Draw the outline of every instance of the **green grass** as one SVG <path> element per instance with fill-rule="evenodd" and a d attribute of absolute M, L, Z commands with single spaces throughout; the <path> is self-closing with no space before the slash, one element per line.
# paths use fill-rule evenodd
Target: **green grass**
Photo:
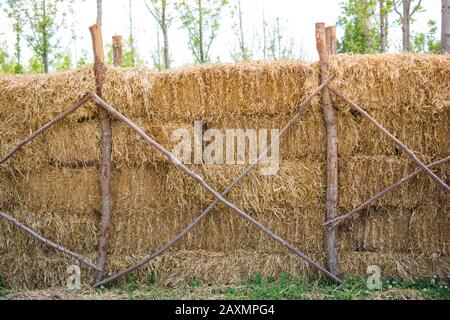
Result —
<path fill-rule="evenodd" d="M 450 279 L 446 278 L 444 283 L 438 278 L 407 281 L 396 279 L 390 279 L 384 282 L 382 290 L 368 290 L 364 278 L 346 278 L 343 284 L 337 286 L 330 283 L 306 278 L 292 277 L 286 274 L 282 274 L 278 277 L 265 277 L 257 274 L 250 279 L 243 281 L 237 285 L 228 285 L 224 286 L 203 284 L 200 280 L 192 279 L 185 284 L 174 288 L 161 287 L 154 284 L 143 286 L 130 281 L 126 284 L 122 284 L 116 289 L 119 294 L 128 294 L 130 299 L 217 299 L 240 300 L 303 300 L 316 299 L 339 300 L 380 299 L 431 299 L 450 300 Z"/>
<path fill-rule="evenodd" d="M 368 290 L 363 278 L 345 278 L 344 283 L 338 286 L 327 282 L 305 278 L 295 277 L 285 274 L 276 277 L 266 277 L 256 274 L 252 278 L 235 285 L 223 285 L 205 284 L 196 278 L 175 287 L 168 287 L 158 286 L 155 275 L 150 275 L 147 280 L 148 284 L 144 285 L 137 283 L 133 277 L 129 277 L 114 288 L 110 287 L 97 290 L 85 290 L 79 293 L 69 292 L 63 289 L 54 295 L 59 297 L 91 299 L 95 298 L 141 300 L 216 299 L 241 300 L 309 300 L 313 299 L 326 300 L 356 300 L 389 299 L 393 300 L 416 299 L 450 300 L 450 279 L 441 279 L 437 278 L 406 281 L 399 279 L 389 279 L 383 282 L 383 290 Z M 14 297 L 16 293 L 0 289 L 0 298 Z M 52 290 L 42 292 L 45 297 L 52 296 Z M 39 296 L 39 292 L 32 292 L 32 297 Z"/>

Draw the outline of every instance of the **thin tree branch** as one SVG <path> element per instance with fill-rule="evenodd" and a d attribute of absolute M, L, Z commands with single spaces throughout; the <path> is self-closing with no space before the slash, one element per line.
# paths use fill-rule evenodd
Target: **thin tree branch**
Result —
<path fill-rule="evenodd" d="M 412 11 L 410 15 L 410 18 L 412 18 L 415 13 L 419 10 L 421 6 L 422 0 L 418 0 L 420 1 L 418 3 Z"/>

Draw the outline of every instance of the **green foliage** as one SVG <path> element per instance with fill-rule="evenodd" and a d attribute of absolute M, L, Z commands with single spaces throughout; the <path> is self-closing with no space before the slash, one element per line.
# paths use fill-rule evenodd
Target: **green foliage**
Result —
<path fill-rule="evenodd" d="M 293 60 L 297 58 L 294 52 L 294 38 L 286 38 L 284 24 L 287 21 L 283 21 L 280 17 L 275 18 L 274 22 L 267 21 L 263 12 L 263 14 L 261 42 L 259 46 L 261 58 L 265 60 Z"/>
<path fill-rule="evenodd" d="M 42 62 L 41 57 L 34 55 L 29 59 L 27 71 L 29 73 L 35 74 L 42 73 L 44 72 L 44 68 Z"/>
<path fill-rule="evenodd" d="M 375 16 L 378 0 L 348 0 L 345 2 L 341 3 L 342 12 L 338 19 L 337 25 L 345 30 L 343 38 L 338 41 L 338 51 L 342 53 L 372 53 L 380 51 L 380 34 L 379 29 L 376 24 Z M 389 13 L 392 7 L 392 1 L 388 0 L 385 6 L 385 13 Z"/>
<path fill-rule="evenodd" d="M 88 65 L 89 65 L 88 56 L 88 54 L 86 50 L 82 50 L 81 56 L 80 57 L 77 62 L 77 68 L 82 68 Z"/>
<path fill-rule="evenodd" d="M 282 22 L 281 18 L 277 17 L 275 20 L 269 33 L 268 51 L 268 55 L 269 59 L 276 60 L 291 60 L 295 59 L 294 48 L 294 38 L 286 39 L 285 36 L 285 31 Z"/>
<path fill-rule="evenodd" d="M 22 34 L 28 45 L 33 51 L 36 56 L 40 57 L 42 66 L 42 71 L 48 73 L 50 64 L 54 61 L 54 53 L 58 48 L 58 43 L 56 36 L 59 29 L 65 25 L 65 13 L 62 9 L 63 5 L 72 4 L 72 1 L 54 0 L 31 0 L 27 1 L 17 1 L 20 5 L 24 26 Z M 30 66 L 30 70 L 38 70 L 37 66 Z M 36 64 L 37 60 L 32 62 Z"/>
<path fill-rule="evenodd" d="M 413 37 L 411 45 L 412 49 L 412 52 L 425 53 L 431 53 L 438 54 L 441 50 L 441 42 L 437 38 L 437 25 L 435 20 L 429 20 L 427 24 L 428 26 L 428 31 L 425 33 L 418 33 L 415 35 Z"/>
<path fill-rule="evenodd" d="M 244 22 L 244 17 L 241 5 L 241 0 L 234 0 L 233 6 L 231 8 L 231 14 L 234 21 L 233 22 L 232 28 L 238 43 L 238 48 L 233 50 L 231 53 L 232 59 L 235 61 L 248 61 L 252 59 L 253 54 L 251 50 L 247 44 L 243 26 Z"/>
<path fill-rule="evenodd" d="M 59 53 L 56 55 L 56 59 L 55 63 L 56 71 L 60 72 L 63 71 L 71 70 L 72 68 L 72 58 L 70 52 L 65 52 L 67 53 Z"/>
<path fill-rule="evenodd" d="M 10 21 L 12 25 L 13 30 L 15 34 L 15 54 L 14 52 L 15 57 L 14 68 L 13 73 L 19 74 L 24 72 L 23 67 L 21 64 L 21 40 L 23 29 L 24 23 L 22 13 L 22 2 L 19 0 L 6 0 L 4 6 L 3 4 L 3 9 Z"/>
<path fill-rule="evenodd" d="M 213 42 L 216 38 L 220 27 L 220 19 L 223 8 L 228 4 L 228 0 L 196 0 L 194 6 L 192 1 L 188 0 L 180 0 L 176 5 L 177 12 L 179 12 L 183 28 L 185 28 L 188 34 L 188 44 L 196 63 L 203 64 L 201 63 L 211 62 L 210 49 Z"/>

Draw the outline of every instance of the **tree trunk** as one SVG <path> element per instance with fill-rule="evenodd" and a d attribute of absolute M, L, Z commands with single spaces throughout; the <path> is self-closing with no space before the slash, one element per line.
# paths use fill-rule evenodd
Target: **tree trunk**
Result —
<path fill-rule="evenodd" d="M 130 33 L 129 39 L 130 41 L 131 59 L 131 63 L 133 68 L 135 65 L 135 52 L 134 43 L 133 26 L 132 7 L 132 2 L 133 1 L 129 0 L 129 15 Z"/>
<path fill-rule="evenodd" d="M 42 39 L 43 43 L 42 44 L 42 60 L 45 74 L 49 72 L 49 42 L 48 37 L 47 26 L 44 24 L 42 28 Z M 47 2 L 43 1 L 43 19 L 47 20 L 47 16 L 46 3 Z"/>
<path fill-rule="evenodd" d="M 442 0 L 442 31 L 441 35 L 442 51 L 443 54 L 448 53 L 450 53 L 450 0 Z"/>
<path fill-rule="evenodd" d="M 163 52 L 164 60 L 164 64 L 166 69 L 170 69 L 170 62 L 169 47 L 169 43 L 167 26 L 164 22 L 163 27 L 163 29 L 162 27 L 164 45 Z"/>
<path fill-rule="evenodd" d="M 324 119 L 325 119 L 327 131 L 327 184 L 326 207 L 326 222 L 336 218 L 337 214 L 338 182 L 338 149 L 337 128 L 336 115 L 332 105 L 329 88 L 325 87 L 323 91 L 322 98 Z M 325 241 L 327 257 L 327 262 L 328 270 L 334 275 L 339 277 L 340 273 L 338 246 L 338 239 L 337 230 L 327 228 L 325 234 Z M 319 54 L 321 66 L 321 82 L 328 78 L 329 71 L 328 70 L 329 57 L 328 53 L 331 49 L 327 49 L 325 23 L 316 23 L 316 35 L 317 49 Z"/>
<path fill-rule="evenodd" d="M 387 27 L 388 29 L 387 22 L 387 18 L 388 16 L 386 10 L 385 0 L 381 0 L 379 1 L 380 19 L 380 51 L 383 53 L 387 51 Z"/>
<path fill-rule="evenodd" d="M 162 29 L 164 45 L 163 50 L 164 63 L 165 69 L 169 69 L 170 67 L 169 43 L 168 33 L 167 16 L 167 4 L 166 0 L 162 0 L 162 4 L 161 25 L 161 29 Z"/>
<path fill-rule="evenodd" d="M 97 23 L 101 28 L 102 24 L 102 0 L 97 0 Z"/>
<path fill-rule="evenodd" d="M 206 61 L 204 53 L 204 49 L 203 32 L 203 19 L 202 4 L 202 0 L 198 0 L 198 4 L 199 24 L 199 49 L 200 63 L 205 63 Z"/>
<path fill-rule="evenodd" d="M 410 0 L 404 0 L 402 1 L 403 5 L 402 25 L 403 51 L 405 52 L 409 52 L 410 50 L 410 17 L 411 19 L 410 12 Z"/>

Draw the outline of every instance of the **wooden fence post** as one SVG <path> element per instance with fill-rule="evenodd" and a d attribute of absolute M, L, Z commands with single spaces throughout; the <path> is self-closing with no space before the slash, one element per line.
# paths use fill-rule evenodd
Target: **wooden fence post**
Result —
<path fill-rule="evenodd" d="M 102 206 L 101 227 L 99 237 L 99 257 L 98 266 L 101 271 L 97 272 L 95 278 L 96 283 L 101 281 L 104 276 L 106 262 L 106 258 L 109 245 L 112 203 L 111 196 L 111 163 L 112 141 L 111 121 L 108 112 L 98 104 L 98 114 L 101 131 L 101 153 L 100 182 L 102 197 Z M 101 96 L 104 82 L 106 69 L 103 47 L 101 27 L 97 24 L 90 27 L 90 30 L 93 44 L 94 58 L 95 60 L 94 69 L 96 81 L 96 93 Z"/>
<path fill-rule="evenodd" d="M 121 67 L 122 65 L 122 36 L 118 35 L 116 35 L 112 37 L 113 41 L 113 56 L 114 66 L 117 67 Z"/>
<path fill-rule="evenodd" d="M 329 55 L 333 55 L 337 54 L 337 47 L 336 30 L 336 26 L 328 26 L 330 27 L 326 27 L 326 40 L 328 53 Z"/>
<path fill-rule="evenodd" d="M 336 115 L 332 105 L 329 88 L 325 87 L 322 93 L 323 112 L 327 130 L 327 181 L 326 204 L 326 222 L 336 218 L 337 214 L 338 182 L 338 144 Z M 328 270 L 333 274 L 339 278 L 340 272 L 338 246 L 337 229 L 325 228 L 325 243 L 326 249 Z M 329 74 L 328 66 L 329 60 L 329 50 L 326 41 L 325 23 L 316 23 L 316 39 L 317 49 L 320 59 L 320 72 L 321 82 L 328 78 Z"/>

